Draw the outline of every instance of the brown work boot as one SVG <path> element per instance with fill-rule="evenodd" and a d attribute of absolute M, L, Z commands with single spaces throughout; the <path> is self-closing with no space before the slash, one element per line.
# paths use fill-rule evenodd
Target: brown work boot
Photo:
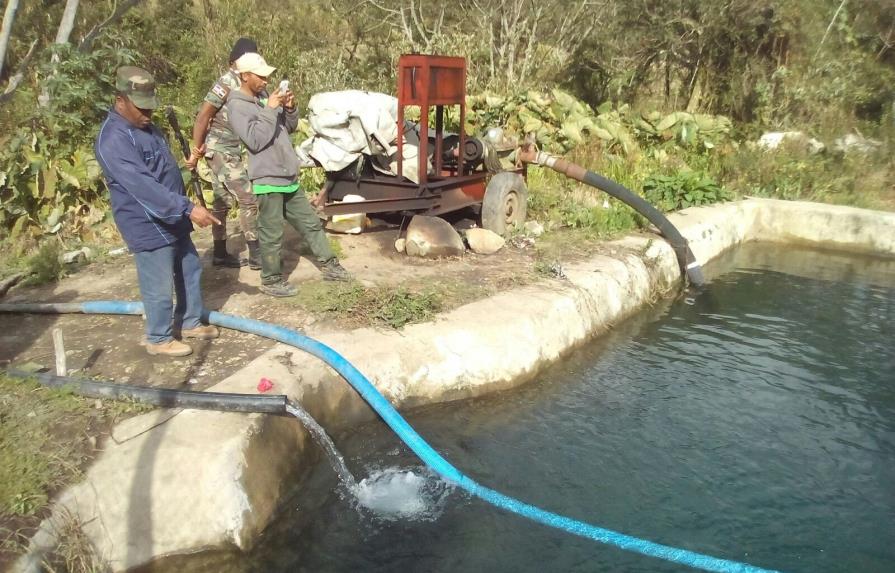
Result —
<path fill-rule="evenodd" d="M 181 329 L 181 338 L 193 338 L 203 340 L 211 340 L 219 337 L 219 331 L 217 327 L 212 325 L 203 325 L 189 329 Z"/>
<path fill-rule="evenodd" d="M 146 349 L 149 355 L 160 355 L 174 357 L 181 357 L 190 355 L 192 353 L 192 349 L 189 345 L 174 339 L 165 342 L 155 344 L 146 342 Z"/>

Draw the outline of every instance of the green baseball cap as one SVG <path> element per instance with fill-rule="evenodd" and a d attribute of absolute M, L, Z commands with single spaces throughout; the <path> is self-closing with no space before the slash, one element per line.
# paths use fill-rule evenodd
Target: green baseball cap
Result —
<path fill-rule="evenodd" d="M 155 91 L 155 83 L 154 79 L 150 73 L 144 69 L 133 66 L 123 66 L 117 69 L 116 78 L 116 90 L 120 93 L 127 96 L 138 108 L 145 109 L 155 109 L 159 107 L 159 103 Z"/>

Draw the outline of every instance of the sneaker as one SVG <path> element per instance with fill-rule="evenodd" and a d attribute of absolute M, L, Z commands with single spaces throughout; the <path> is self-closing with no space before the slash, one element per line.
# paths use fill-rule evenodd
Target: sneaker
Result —
<path fill-rule="evenodd" d="M 166 342 L 154 344 L 147 342 L 145 346 L 149 355 L 160 355 L 174 357 L 181 357 L 190 355 L 192 353 L 192 349 L 188 344 L 173 339 Z"/>
<path fill-rule="evenodd" d="M 297 295 L 298 292 L 296 288 L 285 281 L 280 281 L 280 282 L 269 284 L 262 284 L 260 287 L 261 292 L 276 297 L 289 297 Z"/>
<path fill-rule="evenodd" d="M 181 338 L 193 338 L 203 340 L 211 340 L 219 337 L 219 331 L 217 327 L 212 325 L 201 325 L 194 328 L 181 330 Z"/>
<path fill-rule="evenodd" d="M 250 255 L 247 261 L 248 265 L 251 270 L 261 270 L 261 264 L 260 259 L 256 256 L 252 256 Z"/>
<path fill-rule="evenodd" d="M 324 282 L 325 281 L 336 281 L 347 282 L 353 279 L 345 268 L 341 266 L 337 259 L 333 259 L 323 265 L 322 272 Z"/>
<path fill-rule="evenodd" d="M 217 256 L 213 257 L 212 262 L 213 266 L 219 266 L 227 268 L 239 268 L 248 264 L 247 259 L 241 259 L 229 253 L 224 256 Z"/>

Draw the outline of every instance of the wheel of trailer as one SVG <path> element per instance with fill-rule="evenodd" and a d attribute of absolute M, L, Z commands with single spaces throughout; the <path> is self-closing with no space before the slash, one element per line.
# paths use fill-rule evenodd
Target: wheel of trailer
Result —
<path fill-rule="evenodd" d="M 505 234 L 507 230 L 517 225 L 520 225 L 526 221 L 528 191 L 522 176 L 516 173 L 502 172 L 494 175 L 488 183 L 484 197 L 481 210 L 482 227 L 501 235 Z"/>

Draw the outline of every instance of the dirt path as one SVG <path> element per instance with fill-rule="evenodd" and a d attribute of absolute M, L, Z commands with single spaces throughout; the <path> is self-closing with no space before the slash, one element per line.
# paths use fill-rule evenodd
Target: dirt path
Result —
<path fill-rule="evenodd" d="M 272 345 L 270 341 L 234 331 L 224 331 L 220 339 L 209 342 L 191 342 L 196 352 L 182 359 L 148 356 L 142 346 L 142 323 L 140 317 L 87 315 L 28 315 L 0 314 L 0 365 L 32 363 L 52 369 L 54 362 L 52 330 L 59 327 L 65 338 L 68 369 L 80 375 L 161 387 L 203 389 L 229 376 Z M 523 248 L 508 246 L 491 257 L 468 254 L 459 258 L 432 260 L 408 257 L 393 250 L 398 228 L 385 224 L 359 235 L 332 235 L 339 244 L 342 263 L 364 286 L 418 289 L 437 286 L 446 297 L 446 309 L 524 283 L 542 279 L 534 270 L 537 256 L 529 241 Z M 259 292 L 260 274 L 247 268 L 223 269 L 210 266 L 210 233 L 206 230 L 193 234 L 204 263 L 203 288 L 207 308 L 272 322 L 295 329 L 319 331 L 353 326 L 310 312 L 292 299 L 275 299 Z M 69 302 L 95 300 L 140 300 L 132 257 L 126 255 L 90 264 L 58 282 L 40 287 L 15 287 L 3 302 Z M 296 236 L 287 234 L 284 252 L 284 268 L 293 284 L 329 288 L 320 282 L 318 269 L 305 257 L 298 255 Z M 241 246 L 235 240 L 230 242 L 233 250 Z"/>

